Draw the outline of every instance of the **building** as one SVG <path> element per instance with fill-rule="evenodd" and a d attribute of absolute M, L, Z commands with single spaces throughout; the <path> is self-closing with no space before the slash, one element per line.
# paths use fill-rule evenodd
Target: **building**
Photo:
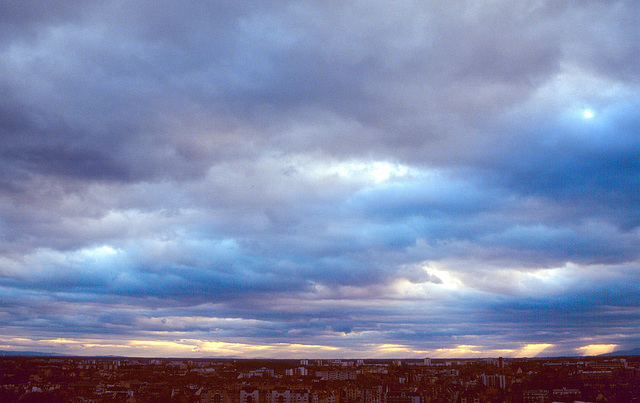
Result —
<path fill-rule="evenodd" d="M 388 392 L 386 398 L 386 403 L 420 403 L 421 399 L 420 394 L 416 392 L 401 391 Z"/>
<path fill-rule="evenodd" d="M 480 378 L 483 384 L 488 387 L 492 387 L 499 388 L 506 391 L 506 379 L 505 375 L 491 375 L 481 374 Z"/>
<path fill-rule="evenodd" d="M 523 403 L 549 403 L 549 392 L 546 390 L 527 390 L 523 392 Z"/>
<path fill-rule="evenodd" d="M 255 388 L 244 388 L 240 390 L 240 403 L 260 403 L 259 394 L 259 390 Z"/>

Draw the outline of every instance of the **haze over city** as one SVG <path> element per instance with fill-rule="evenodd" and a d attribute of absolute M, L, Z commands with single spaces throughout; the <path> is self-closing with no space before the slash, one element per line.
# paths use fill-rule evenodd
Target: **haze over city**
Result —
<path fill-rule="evenodd" d="M 345 358 L 582 356 L 640 347 L 640 11 L 639 1 L 397 1 L 393 2 L 289 1 L 7 1 L 0 2 L 0 350 L 83 355 L 115 355 L 145 357 Z"/>

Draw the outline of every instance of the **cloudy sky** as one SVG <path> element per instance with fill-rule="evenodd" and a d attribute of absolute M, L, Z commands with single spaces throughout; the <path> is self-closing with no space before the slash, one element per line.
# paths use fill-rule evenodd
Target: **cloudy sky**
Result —
<path fill-rule="evenodd" d="M 248 1 L 47 1 L 5 0 L 0 2 L 0 349 L 87 355 L 289 357 L 509 357 L 566 354 L 584 355 L 640 347 L 640 1 Z"/>

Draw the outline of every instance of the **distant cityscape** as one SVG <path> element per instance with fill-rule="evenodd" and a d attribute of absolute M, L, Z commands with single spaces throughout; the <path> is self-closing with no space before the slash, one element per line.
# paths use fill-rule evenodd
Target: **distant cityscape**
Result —
<path fill-rule="evenodd" d="M 244 403 L 501 403 L 608 402 L 632 403 L 640 401 L 640 356 L 525 359 L 519 358 L 370 360 L 364 359 L 344 360 L 264 360 L 80 357 L 30 356 L 0 356 L 0 402 L 119 402 Z"/>

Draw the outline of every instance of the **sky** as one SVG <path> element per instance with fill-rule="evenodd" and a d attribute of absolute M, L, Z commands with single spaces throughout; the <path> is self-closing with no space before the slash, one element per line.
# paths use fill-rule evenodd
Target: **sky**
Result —
<path fill-rule="evenodd" d="M 0 5 L 0 349 L 82 355 L 279 358 L 521 357 L 598 354 L 640 347 L 640 1 L 408 1 L 181 1 L 1 0 Z"/>

